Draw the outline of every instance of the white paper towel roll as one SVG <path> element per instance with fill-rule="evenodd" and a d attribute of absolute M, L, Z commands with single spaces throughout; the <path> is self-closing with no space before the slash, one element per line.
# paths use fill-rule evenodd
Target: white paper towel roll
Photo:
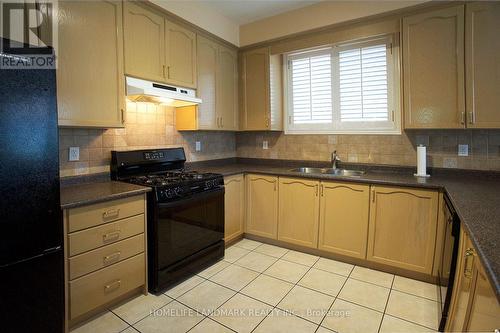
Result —
<path fill-rule="evenodd" d="M 426 147 L 422 145 L 418 145 L 420 146 L 417 146 L 417 172 L 416 176 L 424 177 L 428 177 L 426 167 Z"/>

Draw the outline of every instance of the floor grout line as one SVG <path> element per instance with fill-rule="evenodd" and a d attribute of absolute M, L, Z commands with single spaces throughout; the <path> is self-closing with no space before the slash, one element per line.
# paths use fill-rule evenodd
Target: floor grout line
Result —
<path fill-rule="evenodd" d="M 391 295 L 392 291 L 392 288 L 395 280 L 395 276 L 394 274 L 391 284 L 391 288 L 388 295 L 384 309 L 382 317 L 380 322 L 379 325 L 377 332 L 380 333 L 380 331 L 384 318 Z"/>
<path fill-rule="evenodd" d="M 328 309 L 327 312 L 320 322 L 316 330 L 316 332 L 318 331 L 325 319 L 338 298 L 341 292 L 351 275 L 354 270 L 355 266 L 353 266 L 342 286 L 339 290 L 332 303 Z"/>

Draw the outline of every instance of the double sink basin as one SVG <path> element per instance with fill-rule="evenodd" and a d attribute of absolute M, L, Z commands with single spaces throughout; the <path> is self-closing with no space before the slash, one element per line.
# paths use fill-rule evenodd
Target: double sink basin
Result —
<path fill-rule="evenodd" d="M 338 176 L 353 177 L 358 177 L 362 176 L 365 172 L 364 171 L 352 170 L 342 169 L 324 168 L 302 167 L 294 169 L 290 170 L 293 172 L 308 174 L 318 174 Z"/>

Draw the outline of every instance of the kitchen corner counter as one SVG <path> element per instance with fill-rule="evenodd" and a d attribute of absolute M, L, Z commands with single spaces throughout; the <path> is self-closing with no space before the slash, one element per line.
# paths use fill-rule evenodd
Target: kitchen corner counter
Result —
<path fill-rule="evenodd" d="M 66 209 L 117 199 L 142 194 L 151 191 L 151 188 L 115 181 L 106 180 L 108 181 L 91 182 L 91 183 L 62 184 L 60 190 L 61 208 Z"/>
<path fill-rule="evenodd" d="M 500 233 L 500 173 L 495 173 L 475 171 L 436 169 L 430 178 L 418 178 L 413 175 L 414 170 L 410 168 L 386 167 L 368 166 L 364 175 L 360 177 L 347 177 L 318 174 L 304 174 L 290 170 L 299 166 L 314 166 L 325 167 L 324 162 L 320 165 L 316 162 L 308 162 L 284 161 L 280 163 L 256 159 L 243 159 L 225 163 L 217 162 L 212 165 L 208 163 L 192 164 L 196 171 L 220 173 L 226 176 L 244 173 L 252 173 L 343 182 L 351 182 L 378 185 L 415 187 L 435 189 L 446 193 L 460 218 L 475 247 L 489 277 L 490 282 L 494 287 L 498 298 L 500 301 L 500 253 L 498 249 Z M 342 167 L 360 169 L 359 165 L 342 164 Z"/>

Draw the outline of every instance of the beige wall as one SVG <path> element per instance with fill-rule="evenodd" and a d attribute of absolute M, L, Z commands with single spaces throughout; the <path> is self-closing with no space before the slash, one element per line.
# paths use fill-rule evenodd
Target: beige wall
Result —
<path fill-rule="evenodd" d="M 407 131 L 401 135 L 285 135 L 280 132 L 256 132 L 238 133 L 236 137 L 237 157 L 329 161 L 332 151 L 336 150 L 342 161 L 354 162 L 410 166 L 416 166 L 416 145 L 421 144 L 428 146 L 428 166 L 440 167 L 489 170 L 500 170 L 500 130 L 421 130 L 417 131 Z M 469 144 L 469 157 L 457 157 L 458 144 Z M 268 140 L 269 150 L 262 149 L 262 140 Z"/>
<path fill-rule="evenodd" d="M 60 129 L 59 135 L 60 169 L 61 177 L 106 172 L 110 171 L 110 150 L 126 150 L 171 147 L 184 147 L 188 161 L 193 161 L 231 157 L 235 157 L 235 136 L 233 132 L 176 132 L 174 125 L 174 109 L 170 107 L 158 106 L 146 103 L 127 103 L 126 128 L 120 129 Z M 80 146 L 80 161 L 72 163 L 68 161 L 69 146 Z M 202 152 L 195 152 L 195 141 L 202 141 Z"/>
<path fill-rule="evenodd" d="M 151 2 L 186 20 L 211 33 L 239 47 L 239 25 L 210 7 L 206 5 L 201 1 L 177 0 L 151 0 Z"/>
<path fill-rule="evenodd" d="M 330 25 L 377 14 L 415 5 L 428 1 L 429 0 L 418 0 L 398 1 L 325 1 L 312 5 L 253 22 L 240 26 L 240 31 L 239 40 L 240 46 L 245 46 L 268 40 Z"/>

